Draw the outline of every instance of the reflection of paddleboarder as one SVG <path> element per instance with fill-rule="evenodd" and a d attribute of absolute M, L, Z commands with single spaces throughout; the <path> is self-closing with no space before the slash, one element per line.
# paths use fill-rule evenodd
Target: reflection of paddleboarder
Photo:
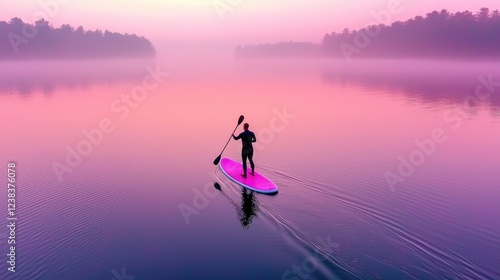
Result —
<path fill-rule="evenodd" d="M 252 131 L 248 130 L 249 128 L 249 124 L 245 122 L 244 127 L 244 132 L 241 133 L 237 136 L 233 135 L 231 136 L 236 140 L 242 139 L 242 153 L 243 173 L 242 175 L 245 179 L 247 176 L 247 162 L 246 164 L 247 158 L 249 161 L 251 166 L 252 172 L 249 174 L 254 175 L 254 171 L 255 167 L 253 160 L 253 148 L 252 143 L 256 142 L 257 141 L 255 135 Z"/>
<path fill-rule="evenodd" d="M 243 228 L 248 229 L 253 220 L 254 217 L 258 217 L 259 207 L 259 203 L 257 199 L 254 195 L 254 191 L 249 191 L 243 187 L 241 197 L 241 206 L 237 203 L 223 191 L 219 183 L 215 182 L 214 187 L 224 195 L 235 208 L 237 212 L 238 218 Z"/>
<path fill-rule="evenodd" d="M 243 188 L 242 195 L 241 211 L 239 211 L 239 214 L 240 222 L 243 227 L 243 228 L 248 229 L 254 217 L 256 217 L 259 210 L 258 203 L 257 205 L 256 200 L 252 191 L 247 191 L 247 189 Z"/>

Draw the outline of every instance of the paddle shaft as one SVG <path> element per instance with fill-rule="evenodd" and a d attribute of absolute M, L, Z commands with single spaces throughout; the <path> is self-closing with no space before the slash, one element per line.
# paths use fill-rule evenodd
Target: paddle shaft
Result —
<path fill-rule="evenodd" d="M 241 115 L 238 120 L 238 124 L 237 125 L 233 131 L 232 134 L 228 140 L 222 151 L 219 156 L 215 159 L 213 163 L 214 165 L 218 165 L 222 156 L 222 154 L 225 150 L 230 141 L 232 136 L 236 130 L 243 121 L 245 116 Z"/>
<path fill-rule="evenodd" d="M 238 124 L 233 131 L 227 142 L 222 151 L 220 155 L 222 155 L 222 154 L 225 150 L 230 141 L 234 134 L 236 130 L 239 126 L 241 124 Z"/>

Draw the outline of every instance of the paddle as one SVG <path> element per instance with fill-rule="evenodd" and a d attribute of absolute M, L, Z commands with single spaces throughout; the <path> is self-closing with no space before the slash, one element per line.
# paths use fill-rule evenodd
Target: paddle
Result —
<path fill-rule="evenodd" d="M 226 148 L 230 141 L 232 136 L 238 127 L 243 121 L 245 116 L 241 115 L 238 120 L 238 123 L 229 139 L 228 140 L 221 153 L 214 161 L 213 163 L 214 165 L 218 165 L 221 159 L 222 155 L 222 154 Z"/>

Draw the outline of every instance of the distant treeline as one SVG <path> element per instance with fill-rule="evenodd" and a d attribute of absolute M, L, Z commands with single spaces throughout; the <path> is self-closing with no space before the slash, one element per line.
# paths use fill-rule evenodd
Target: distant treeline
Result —
<path fill-rule="evenodd" d="M 320 44 L 295 43 L 291 42 L 265 45 L 252 45 L 237 48 L 236 53 L 239 56 L 284 56 L 294 53 L 303 56 L 318 56 L 316 55 L 352 58 L 358 57 L 371 58 L 500 58 L 500 14 L 499 10 L 491 11 L 487 8 L 483 8 L 475 14 L 469 11 L 452 13 L 445 10 L 428 13 L 425 17 L 419 16 L 403 22 L 398 21 L 389 26 L 382 24 L 369 26 L 359 30 L 344 29 L 343 33 L 334 33 L 326 34 Z"/>
<path fill-rule="evenodd" d="M 18 18 L 13 18 L 8 22 L 0 21 L 0 60 L 48 59 L 73 59 L 106 58 L 154 57 L 156 54 L 155 48 L 148 39 L 132 34 L 122 34 L 108 31 L 94 30 L 96 31 L 85 30 L 81 26 L 75 29 L 71 26 L 66 24 L 54 29 L 47 21 L 42 19 L 32 24 L 26 23 Z"/>

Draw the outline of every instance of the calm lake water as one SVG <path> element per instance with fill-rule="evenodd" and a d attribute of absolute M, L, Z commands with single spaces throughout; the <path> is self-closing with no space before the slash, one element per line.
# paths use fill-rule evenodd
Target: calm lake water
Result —
<path fill-rule="evenodd" d="M 16 161 L 16 273 L 7 272 L 7 201 L 4 194 L 0 200 L 0 216 L 5 225 L 0 227 L 0 279 L 119 279 L 461 279 L 500 279 L 500 66 L 488 63 L 364 61 L 347 64 L 343 61 L 251 61 L 162 59 L 158 62 L 116 62 L 111 65 L 100 62 L 2 63 L 0 82 L 1 154 L 4 171 L 9 161 Z M 272 196 L 246 193 L 211 163 L 220 152 L 242 113 L 256 134 L 255 159 L 258 170 L 279 185 L 279 194 Z M 241 143 L 232 141 L 223 156 L 239 160 Z M 5 170 L 0 177 L 5 195 L 7 178 Z"/>

